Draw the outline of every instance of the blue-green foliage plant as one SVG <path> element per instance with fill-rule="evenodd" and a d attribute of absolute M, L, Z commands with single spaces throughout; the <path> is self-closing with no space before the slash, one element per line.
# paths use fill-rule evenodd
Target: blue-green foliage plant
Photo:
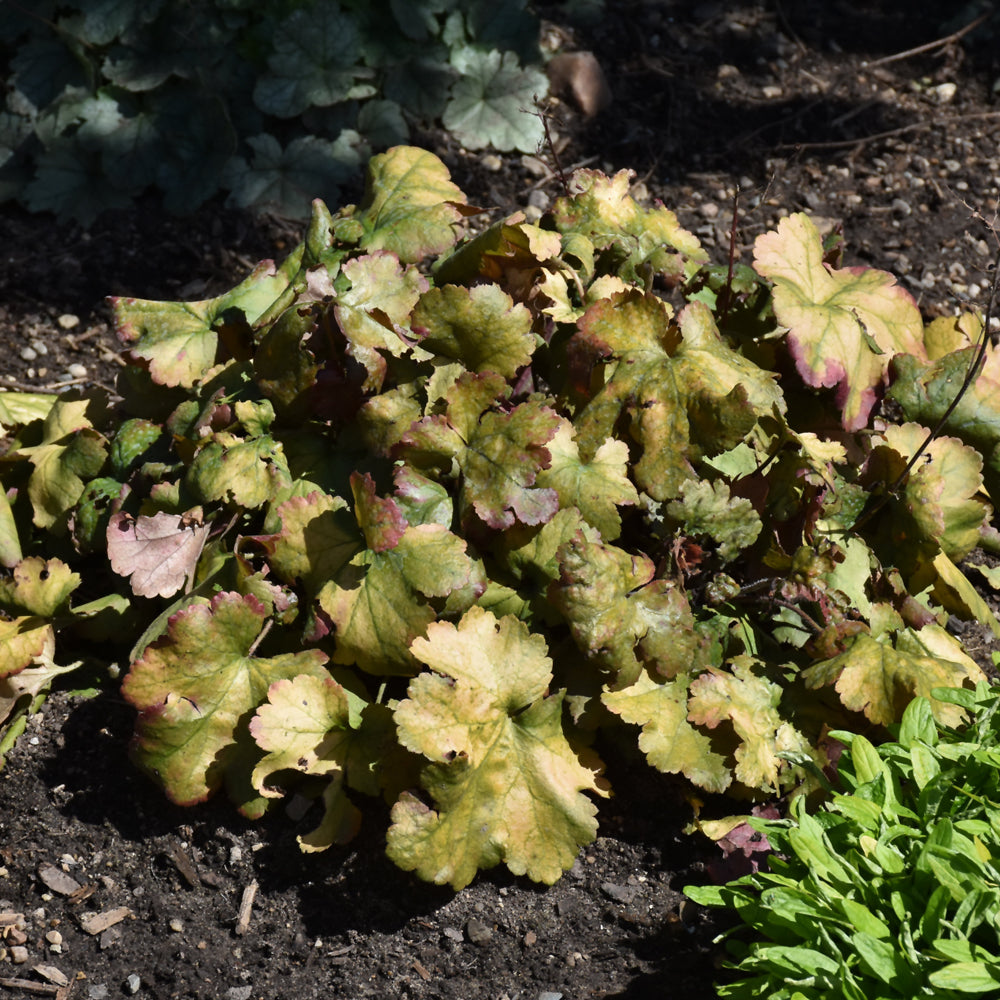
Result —
<path fill-rule="evenodd" d="M 937 689 L 934 698 L 967 709 L 972 723 L 958 730 L 935 723 L 929 698 L 919 697 L 908 705 L 893 740 L 876 747 L 865 736 L 837 730 L 830 735 L 847 745 L 837 765 L 837 790 L 819 809 L 810 809 L 804 796 L 794 800 L 786 820 L 748 820 L 773 848 L 767 868 L 723 886 L 686 887 L 686 894 L 700 904 L 734 910 L 742 922 L 726 942 L 737 977 L 717 986 L 719 997 L 778 1000 L 898 1000 L 1000 995 L 1000 688 L 980 683 L 976 690 Z M 754 931 L 751 941 L 742 938 L 745 930 Z"/>
<path fill-rule="evenodd" d="M 141 192 L 156 191 L 169 211 L 188 214 L 222 191 L 233 205 L 305 218 L 315 196 L 337 203 L 343 185 L 356 181 L 371 154 L 407 140 L 412 126 L 440 120 L 466 148 L 536 151 L 543 131 L 533 103 L 547 92 L 547 79 L 539 67 L 538 20 L 522 0 L 233 0 L 185 0 L 181 2 L 122 0 L 9 0 L 0 13 L 0 63 L 6 78 L 6 97 L 0 109 L 0 201 L 15 200 L 32 211 L 50 211 L 89 226 L 104 210 L 127 207 Z"/>

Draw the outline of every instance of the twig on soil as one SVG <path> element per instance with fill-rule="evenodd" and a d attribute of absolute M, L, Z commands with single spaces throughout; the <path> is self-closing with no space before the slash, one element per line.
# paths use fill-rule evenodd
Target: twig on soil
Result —
<path fill-rule="evenodd" d="M 960 39 L 969 32 L 985 21 L 991 16 L 991 12 L 987 11 L 962 28 L 944 37 L 904 51 L 860 64 L 865 68 L 869 68 L 895 62 L 945 46 Z"/>
<path fill-rule="evenodd" d="M 867 143 L 893 137 L 913 131 L 923 130 L 969 120 L 985 118 L 1000 118 L 1000 111 L 991 111 L 949 116 L 914 123 L 894 129 L 846 140 L 818 142 L 804 142 L 788 144 L 779 144 L 775 149 L 796 151 L 844 148 L 863 145 Z"/>
<path fill-rule="evenodd" d="M 0 978 L 0 986 L 11 989 L 17 989 L 34 994 L 56 996 L 64 987 L 57 986 L 53 984 L 45 983 L 38 983 L 34 981 L 18 978 Z"/>
<path fill-rule="evenodd" d="M 240 936 L 246 933 L 249 927 L 253 903 L 259 887 L 258 882 L 254 879 L 244 890 L 239 908 L 237 920 L 235 927 L 235 933 Z"/>

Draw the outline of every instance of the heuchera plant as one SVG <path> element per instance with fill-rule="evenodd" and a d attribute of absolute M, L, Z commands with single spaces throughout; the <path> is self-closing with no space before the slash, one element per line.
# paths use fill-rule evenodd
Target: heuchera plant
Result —
<path fill-rule="evenodd" d="M 964 996 L 1000 995 L 1000 939 L 996 929 L 1000 899 L 996 853 L 1000 847 L 1000 805 L 997 800 L 999 690 L 982 684 L 974 691 L 941 688 L 933 697 L 970 711 L 973 723 L 959 732 L 934 721 L 930 700 L 921 696 L 909 704 L 893 740 L 876 747 L 863 735 L 844 732 L 830 734 L 845 743 L 830 801 L 816 814 L 808 812 L 804 795 L 794 799 L 788 820 L 749 819 L 761 842 L 773 849 L 767 869 L 721 887 L 688 887 L 685 894 L 702 904 L 733 909 L 758 940 L 742 941 L 731 931 L 729 966 L 740 975 L 717 986 L 718 996 L 778 1000 L 908 1000 L 922 996 L 950 1000 Z"/>
<path fill-rule="evenodd" d="M 191 213 L 222 189 L 232 204 L 306 219 L 313 197 L 339 199 L 342 185 L 355 185 L 370 154 L 407 140 L 411 127 L 439 120 L 465 148 L 535 151 L 544 136 L 533 102 L 547 93 L 547 78 L 539 67 L 539 21 L 522 0 L 249 0 L 123 3 L 118 0 L 9 0 L 0 19 L 0 64 L 7 74 L 0 114 L 0 201 L 13 197 L 32 211 L 51 211 L 89 226 L 102 211 L 126 206 L 147 189 L 155 191 L 170 212 Z"/>
<path fill-rule="evenodd" d="M 756 240 L 753 267 L 716 267 L 667 207 L 641 208 L 629 195 L 629 175 L 582 170 L 538 226 L 515 214 L 462 239 L 469 207 L 440 160 L 420 149 L 397 147 L 371 161 L 364 201 L 334 213 L 317 201 L 304 242 L 282 263 L 264 262 L 234 290 L 200 303 L 112 300 L 127 363 L 114 401 L 95 390 L 52 397 L 1 392 L 0 508 L 0 705 L 10 738 L 72 654 L 126 637 L 124 695 L 139 710 L 133 755 L 177 803 L 196 804 L 223 786 L 248 817 L 295 790 L 319 803 L 302 848 L 317 851 L 355 835 L 366 795 L 392 803 L 388 855 L 423 878 L 460 887 L 491 864 L 552 883 L 597 832 L 595 797 L 609 792 L 594 736 L 609 728 L 633 733 L 651 765 L 709 791 L 763 797 L 809 788 L 807 761 L 825 767 L 828 729 L 873 731 L 896 722 L 913 696 L 978 681 L 982 673 L 943 626 L 949 613 L 996 623 L 958 565 L 984 539 L 991 508 L 982 455 L 992 456 L 1000 428 L 960 412 L 906 476 L 953 367 L 968 364 L 970 317 L 924 325 L 912 300 L 885 272 L 839 267 L 839 251 L 801 214 Z M 879 401 L 899 371 L 893 390 L 909 422 L 887 423 Z M 960 705 L 934 703 L 941 723 L 959 722 Z"/>

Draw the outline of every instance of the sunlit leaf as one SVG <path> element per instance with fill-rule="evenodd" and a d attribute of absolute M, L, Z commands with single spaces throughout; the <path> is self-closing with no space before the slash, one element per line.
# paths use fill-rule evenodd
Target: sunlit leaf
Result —
<path fill-rule="evenodd" d="M 369 251 L 384 250 L 394 253 L 405 263 L 415 263 L 429 255 L 445 251 L 455 243 L 462 214 L 459 207 L 466 203 L 465 195 L 451 181 L 449 172 L 442 162 L 430 152 L 410 147 L 396 147 L 372 158 L 368 166 L 365 194 L 356 215 L 363 227 L 362 246 Z"/>
<path fill-rule="evenodd" d="M 914 300 L 888 273 L 870 268 L 835 269 L 824 262 L 822 242 L 814 223 L 804 213 L 795 213 L 779 221 L 776 231 L 758 237 L 754 246 L 755 270 L 774 283 L 774 310 L 779 323 L 788 328 L 788 344 L 800 375 L 809 386 L 835 388 L 845 430 L 858 430 L 866 425 L 879 387 L 884 383 L 891 356 L 902 352 L 924 357 L 923 325 Z"/>
<path fill-rule="evenodd" d="M 916 696 L 929 697 L 938 720 L 955 726 L 962 721 L 962 710 L 930 698 L 935 687 L 959 687 L 979 673 L 977 668 L 970 669 L 967 663 L 944 659 L 924 647 L 894 649 L 891 644 L 877 640 L 866 634 L 859 634 L 844 653 L 809 667 L 801 674 L 808 687 L 816 688 L 833 684 L 844 705 L 852 711 L 863 712 L 871 722 L 884 725 L 899 721 L 907 704 Z"/>
<path fill-rule="evenodd" d="M 735 752 L 734 778 L 752 788 L 779 788 L 789 767 L 781 755 L 787 753 L 802 753 L 808 751 L 808 742 L 778 710 L 782 695 L 781 686 L 754 672 L 754 661 L 749 657 L 741 657 L 732 662 L 730 672 L 711 669 L 697 678 L 690 686 L 689 720 L 713 730 L 724 721 L 729 721 L 740 742 Z"/>
<path fill-rule="evenodd" d="M 394 862 L 428 880 L 461 888 L 470 882 L 478 870 L 504 862 L 512 872 L 551 884 L 571 865 L 580 846 L 591 841 L 596 832 L 595 807 L 583 793 L 600 791 L 596 778 L 601 766 L 594 756 L 577 751 L 563 734 L 562 694 L 546 694 L 552 675 L 544 640 L 511 617 L 500 619 L 475 606 L 456 625 L 440 622 L 429 625 L 426 638 L 413 641 L 413 654 L 431 668 L 410 682 L 408 697 L 397 706 L 395 716 L 402 744 L 432 761 L 423 770 L 422 784 L 434 803 L 433 809 L 411 794 L 404 794 L 393 808 L 387 851 Z"/>
<path fill-rule="evenodd" d="M 325 677 L 325 655 L 315 649 L 269 657 L 257 657 L 252 650 L 265 622 L 266 611 L 256 599 L 224 591 L 208 602 L 191 604 L 172 617 L 165 637 L 147 649 L 132 666 L 122 685 L 123 694 L 140 712 L 133 749 L 138 762 L 161 781 L 170 799 L 182 805 L 203 801 L 218 788 L 235 757 L 238 730 L 246 725 L 246 715 L 264 702 L 271 683 L 303 674 Z"/>
<path fill-rule="evenodd" d="M 651 765 L 665 773 L 682 774 L 696 785 L 711 792 L 724 792 L 733 779 L 725 758 L 712 748 L 710 737 L 693 726 L 688 720 L 688 698 L 689 680 L 686 675 L 670 681 L 654 677 L 650 671 L 643 671 L 636 682 L 629 687 L 601 695 L 603 704 L 626 722 L 644 727 L 638 743 Z"/>
<path fill-rule="evenodd" d="M 694 463 L 703 456 L 718 455 L 739 443 L 762 415 L 784 404 L 773 377 L 725 346 L 706 307 L 696 302 L 686 307 L 675 323 L 667 306 L 656 297 L 631 290 L 594 304 L 581 318 L 574 345 L 583 357 L 590 356 L 601 366 L 603 383 L 575 422 L 581 454 L 589 459 L 622 422 L 642 447 L 642 456 L 633 469 L 637 485 L 658 500 L 676 496 L 683 480 L 694 476 Z"/>

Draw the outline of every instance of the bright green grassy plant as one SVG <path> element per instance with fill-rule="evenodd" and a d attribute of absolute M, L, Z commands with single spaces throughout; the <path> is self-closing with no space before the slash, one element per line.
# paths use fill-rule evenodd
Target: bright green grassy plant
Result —
<path fill-rule="evenodd" d="M 836 730 L 830 735 L 847 744 L 837 766 L 837 791 L 818 811 L 810 811 L 804 796 L 793 800 L 787 820 L 748 820 L 773 847 L 767 868 L 720 887 L 687 887 L 684 892 L 697 903 L 735 910 L 744 924 L 727 942 L 739 978 L 717 986 L 718 996 L 751 1000 L 912 1000 L 917 997 L 1000 996 L 1000 689 L 981 684 L 975 690 L 938 689 L 933 697 L 968 710 L 973 721 L 958 731 L 935 722 L 928 698 L 916 698 L 906 709 L 895 740 L 876 747 L 864 736 Z M 741 930 L 755 931 L 752 941 L 741 940 Z"/>

